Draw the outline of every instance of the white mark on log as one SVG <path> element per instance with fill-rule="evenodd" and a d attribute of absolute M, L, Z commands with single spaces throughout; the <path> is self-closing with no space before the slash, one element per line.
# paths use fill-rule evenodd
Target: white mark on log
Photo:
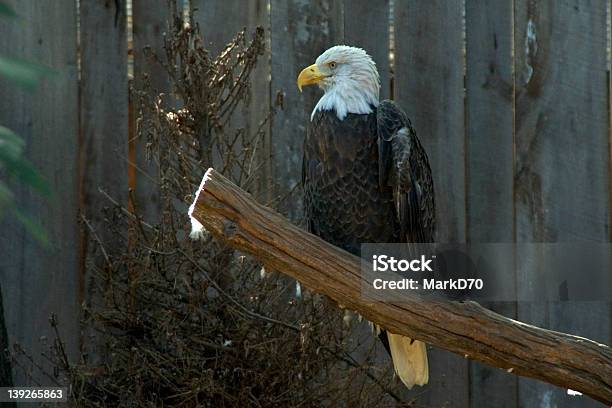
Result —
<path fill-rule="evenodd" d="M 527 85 L 531 79 L 534 71 L 533 66 L 533 61 L 537 53 L 538 49 L 535 24 L 533 20 L 529 19 L 527 24 L 525 40 L 525 73 L 524 85 Z"/>
<path fill-rule="evenodd" d="M 198 240 L 204 237 L 205 231 L 206 233 L 204 226 L 197 220 L 193 217 L 193 213 L 200 194 L 203 190 L 206 182 L 209 178 L 213 168 L 209 168 L 206 172 L 195 195 L 194 201 L 189 208 L 188 214 L 190 218 L 192 228 L 189 237 L 194 240 Z"/>
<path fill-rule="evenodd" d="M 260 270 L 260 278 L 262 279 L 266 278 L 267 274 L 265 267 L 266 266 L 262 266 L 262 268 Z"/>
<path fill-rule="evenodd" d="M 300 298 L 302 295 L 301 285 L 300 285 L 299 281 L 296 281 L 295 294 L 297 298 Z"/>
<path fill-rule="evenodd" d="M 584 395 L 581 392 L 570 389 L 567 389 L 567 395 L 574 396 L 579 396 Z"/>

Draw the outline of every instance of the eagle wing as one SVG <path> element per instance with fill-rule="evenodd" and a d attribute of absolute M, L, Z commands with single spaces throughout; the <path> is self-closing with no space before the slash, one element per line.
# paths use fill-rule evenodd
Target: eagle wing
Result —
<path fill-rule="evenodd" d="M 393 101 L 385 100 L 380 103 L 377 109 L 377 120 L 379 167 L 379 182 L 381 191 L 390 187 L 393 191 L 393 195 L 395 212 L 400 228 L 401 237 L 408 242 L 434 242 L 435 234 L 435 205 L 433 180 L 427 155 L 421 144 L 407 116 Z"/>
<path fill-rule="evenodd" d="M 382 192 L 391 188 L 395 213 L 400 229 L 400 236 L 405 242 L 418 243 L 434 242 L 435 226 L 435 207 L 433 181 L 427 156 L 416 135 L 407 116 L 394 102 L 387 100 L 380 103 L 377 109 L 379 187 Z M 391 355 L 395 371 L 404 384 L 410 389 L 414 385 L 425 385 L 428 381 L 429 375 L 426 345 L 420 341 L 381 330 L 379 335 Z"/>

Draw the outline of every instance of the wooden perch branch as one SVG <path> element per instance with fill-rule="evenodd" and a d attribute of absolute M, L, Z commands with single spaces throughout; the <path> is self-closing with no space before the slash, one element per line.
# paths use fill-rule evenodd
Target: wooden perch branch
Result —
<path fill-rule="evenodd" d="M 415 294 L 409 303 L 366 302 L 361 294 L 362 279 L 359 258 L 348 253 L 297 227 L 277 213 L 257 203 L 245 192 L 211 168 L 207 171 L 189 214 L 220 240 L 235 248 L 253 255 L 270 268 L 284 273 L 297 279 L 310 289 L 325 295 L 394 333 L 405 335 L 487 364 L 507 370 L 517 375 L 535 378 L 559 386 L 577 391 L 612 406 L 612 351 L 610 347 L 587 339 L 539 328 L 498 315 L 473 302 L 458 302 L 424 299 Z"/>

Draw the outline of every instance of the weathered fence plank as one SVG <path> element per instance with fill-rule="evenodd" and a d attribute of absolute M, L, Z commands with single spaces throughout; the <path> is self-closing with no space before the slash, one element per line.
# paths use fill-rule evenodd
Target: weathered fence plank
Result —
<path fill-rule="evenodd" d="M 608 133 L 606 7 L 604 2 L 571 0 L 562 2 L 517 2 L 515 10 L 516 122 L 516 153 L 515 176 L 516 235 L 519 242 L 590 241 L 606 241 L 610 238 L 607 226 L 609 208 Z M 518 309 L 519 320 L 609 343 L 610 339 L 610 311 L 608 303 L 581 304 L 572 302 L 552 303 L 532 303 L 520 302 Z M 542 384 L 519 380 L 519 406 L 591 406 L 591 402 L 580 398 L 570 398 L 561 390 Z M 534 294 L 543 289 L 535 277 L 518 270 L 519 296 L 529 296 L 520 287 L 529 283 Z"/>
<path fill-rule="evenodd" d="M 438 0 L 425 2 L 404 1 L 396 1 L 395 14 L 395 56 L 394 97 L 409 116 L 429 156 L 435 181 L 438 232 L 435 239 L 440 242 L 461 242 L 465 240 L 466 219 L 465 214 L 465 172 L 464 79 L 463 2 Z M 468 361 L 440 350 L 431 350 L 430 355 L 430 379 L 428 387 L 423 391 L 419 390 L 418 404 L 426 406 L 469 406 Z"/>
<path fill-rule="evenodd" d="M 118 250 L 115 237 L 105 222 L 105 209 L 109 204 L 99 191 L 100 187 L 123 206 L 127 208 L 128 190 L 128 75 L 127 60 L 126 13 L 125 2 L 118 10 L 115 2 L 81 1 L 80 6 L 80 40 L 81 60 L 80 105 L 81 209 L 89 224 L 82 223 L 83 241 L 82 260 L 85 266 L 79 303 L 86 301 L 91 304 L 100 304 L 102 294 L 93 292 L 93 269 L 88 266 L 92 261 L 103 266 L 105 261 L 95 240 L 100 238 L 107 253 L 114 254 Z M 91 361 L 101 355 L 100 344 L 88 336 L 93 333 L 83 332 L 84 344 Z M 95 230 L 95 239 L 90 228 Z"/>
<path fill-rule="evenodd" d="M 376 63 L 380 76 L 381 88 L 380 99 L 388 99 L 391 92 L 389 54 L 389 0 L 345 0 L 344 5 L 344 42 L 348 45 L 357 46 L 365 49 L 372 57 Z"/>
<path fill-rule="evenodd" d="M 514 183 L 513 164 L 513 99 L 514 89 L 512 51 L 513 31 L 513 1 L 473 0 L 466 2 L 466 93 L 467 137 L 467 233 L 469 242 L 514 242 L 513 188 Z M 513 374 L 475 362 L 470 362 L 470 403 L 473 408 L 489 406 L 513 408 L 517 407 L 517 379 Z M 511 302 L 491 302 L 485 306 L 507 317 L 516 318 L 516 304 Z M 512 288 L 515 284 L 515 275 L 502 277 L 505 287 Z"/>
<path fill-rule="evenodd" d="M 298 187 L 301 175 L 302 147 L 307 123 L 310 119 L 310 114 L 321 94 L 315 89 L 309 89 L 300 94 L 296 85 L 296 79 L 301 69 L 313 63 L 318 55 L 331 46 L 340 43 L 343 37 L 342 0 L 325 0 L 315 3 L 305 0 L 271 0 L 271 93 L 272 103 L 279 106 L 273 121 L 271 139 L 273 168 L 272 169 L 276 195 L 287 199 L 282 202 L 279 208 L 294 220 L 301 215 L 301 194 Z"/>
<path fill-rule="evenodd" d="M 53 194 L 52 199 L 46 200 L 22 187 L 16 189 L 20 209 L 42 224 L 49 237 L 50 247 L 45 250 L 14 220 L 5 220 L 1 228 L 0 243 L 0 280 L 3 292 L 7 327 L 10 343 L 17 342 L 42 366 L 50 368 L 40 353 L 48 351 L 48 345 L 42 345 L 41 337 L 54 338 L 49 322 L 50 313 L 58 314 L 61 333 L 70 357 L 75 358 L 78 347 L 79 333 L 78 317 L 79 313 L 78 292 L 80 277 L 79 269 L 78 208 L 78 116 L 76 8 L 74 2 L 47 2 L 11 0 L 7 2 L 24 18 L 23 23 L 3 21 L 0 27 L 0 49 L 2 53 L 41 63 L 54 69 L 57 73 L 45 80 L 36 93 L 28 93 L 15 87 L 4 79 L 0 79 L 0 123 L 18 132 L 27 141 L 27 157 L 47 180 Z M 33 385 L 33 381 L 19 372 L 15 379 L 15 385 Z M 49 380 L 37 374 L 35 378 L 45 385 Z"/>
<path fill-rule="evenodd" d="M 426 2 L 397 1 L 395 13 L 395 80 L 394 94 L 396 99 L 409 116 L 422 142 L 427 150 L 435 177 L 438 214 L 438 225 L 437 240 L 441 242 L 460 242 L 465 240 L 465 229 L 464 128 L 464 103 L 463 8 L 461 2 L 436 1 Z"/>
<path fill-rule="evenodd" d="M 132 4 L 133 16 L 133 44 L 134 66 L 134 80 L 138 86 L 143 74 L 148 74 L 154 91 L 167 93 L 171 91 L 168 75 L 162 67 L 157 64 L 152 63 L 142 50 L 147 46 L 155 53 L 161 57 L 163 62 L 165 56 L 163 34 L 167 29 L 167 22 L 169 15 L 168 0 L 133 0 Z M 135 197 L 137 210 L 144 219 L 152 223 L 157 223 L 161 213 L 158 165 L 149 161 L 147 157 L 146 140 L 134 140 L 135 152 L 136 180 Z"/>

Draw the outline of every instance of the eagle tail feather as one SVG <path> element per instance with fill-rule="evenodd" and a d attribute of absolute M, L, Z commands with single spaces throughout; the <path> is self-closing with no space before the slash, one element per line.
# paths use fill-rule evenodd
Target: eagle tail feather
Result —
<path fill-rule="evenodd" d="M 426 344 L 420 341 L 413 340 L 407 337 L 387 332 L 390 350 L 395 372 L 409 390 L 415 385 L 421 386 L 428 383 L 429 374 Z"/>

